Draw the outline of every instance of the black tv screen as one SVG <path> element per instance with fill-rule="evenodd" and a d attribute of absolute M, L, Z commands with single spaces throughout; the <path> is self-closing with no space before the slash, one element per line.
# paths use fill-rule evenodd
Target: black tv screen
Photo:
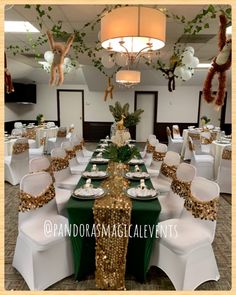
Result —
<path fill-rule="evenodd" d="M 35 84 L 31 84 L 17 83 L 13 82 L 14 88 L 14 92 L 7 94 L 5 91 L 5 103 L 10 103 L 29 104 L 36 104 L 36 86 Z"/>

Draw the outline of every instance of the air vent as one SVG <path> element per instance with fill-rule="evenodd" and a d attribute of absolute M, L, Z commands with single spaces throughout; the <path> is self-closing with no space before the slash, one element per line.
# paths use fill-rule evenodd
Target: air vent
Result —
<path fill-rule="evenodd" d="M 216 36 L 215 34 L 198 34 L 194 35 L 184 34 L 179 38 L 178 43 L 205 43 L 207 42 Z"/>

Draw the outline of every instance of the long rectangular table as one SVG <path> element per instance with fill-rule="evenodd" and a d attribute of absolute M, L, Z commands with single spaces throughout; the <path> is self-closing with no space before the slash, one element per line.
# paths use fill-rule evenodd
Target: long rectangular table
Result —
<path fill-rule="evenodd" d="M 148 268 L 154 237 L 150 236 L 146 238 L 136 237 L 129 238 L 128 247 L 126 270 L 129 274 L 133 275 L 141 282 L 145 281 L 146 275 Z M 78 235 L 77 236 L 71 235 L 71 239 L 74 261 L 75 279 L 80 280 L 84 279 L 88 275 L 95 271 L 95 239 L 93 235 L 82 236 Z M 132 200 L 131 227 L 134 231 L 135 226 L 141 227 L 145 225 L 155 226 L 158 222 L 158 220 L 161 209 L 158 199 L 146 201 Z M 81 225 L 87 225 L 91 229 L 94 223 L 93 210 L 94 200 L 83 200 L 75 199 L 72 195 L 66 206 L 68 214 L 69 222 L 73 227 L 73 223 L 78 227 Z M 78 188 L 85 184 L 86 180 L 82 176 L 76 188 Z M 100 186 L 102 180 L 92 180 L 92 184 L 96 187 Z M 107 165 L 101 164 L 103 165 L 98 165 L 99 169 L 104 171 L 107 169 Z M 140 183 L 136 181 L 130 181 L 130 186 L 136 186 Z M 151 188 L 153 188 L 152 184 L 150 180 L 146 180 L 146 185 Z M 91 162 L 86 166 L 86 171 L 90 171 L 92 167 Z M 142 171 L 147 171 L 145 165 L 140 165 Z M 134 168 L 134 166 L 130 166 L 131 172 Z"/>

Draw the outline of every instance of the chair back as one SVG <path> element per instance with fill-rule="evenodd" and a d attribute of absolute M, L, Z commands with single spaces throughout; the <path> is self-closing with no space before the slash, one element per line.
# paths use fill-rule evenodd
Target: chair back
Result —
<path fill-rule="evenodd" d="M 61 143 L 61 148 L 64 150 L 69 149 L 73 149 L 74 144 L 73 143 L 69 141 L 66 141 Z"/>
<path fill-rule="evenodd" d="M 21 192 L 28 194 L 32 197 L 36 198 L 46 192 L 47 192 L 51 184 L 53 183 L 51 175 L 47 172 L 34 172 L 36 173 L 27 174 L 22 178 L 20 184 L 20 188 Z M 38 219 L 42 217 L 48 218 L 49 219 L 51 214 L 52 215 L 58 214 L 56 205 L 55 198 L 54 198 L 47 203 L 46 202 L 43 206 L 39 206 L 34 209 L 33 208 L 27 211 L 22 212 L 21 210 L 19 213 L 19 220 L 18 224 L 19 228 L 24 222 L 30 222 L 34 220 L 32 219 Z M 45 196 L 48 197 L 48 195 Z"/>
<path fill-rule="evenodd" d="M 55 157 L 64 158 L 66 157 L 66 153 L 64 149 L 60 147 L 58 147 L 51 150 L 51 157 L 53 158 Z"/>
<path fill-rule="evenodd" d="M 162 143 L 157 143 L 155 147 L 155 151 L 161 153 L 166 153 L 168 149 L 167 145 Z"/>
<path fill-rule="evenodd" d="M 166 155 L 163 161 L 164 161 L 164 163 L 170 166 L 178 166 L 180 163 L 180 155 L 177 153 L 172 151 L 168 151 L 166 154 Z"/>
<path fill-rule="evenodd" d="M 13 130 L 12 128 L 11 135 L 14 136 L 22 136 L 23 130 L 24 129 L 18 128 L 14 128 Z"/>
<path fill-rule="evenodd" d="M 20 181 L 23 176 L 28 173 L 29 173 L 29 148 L 28 139 L 26 138 L 22 138 L 16 140 L 13 146 L 13 149 L 11 158 L 11 162 L 10 164 L 14 174 L 19 181 Z"/>
<path fill-rule="evenodd" d="M 196 176 L 196 169 L 193 165 L 186 163 L 180 163 L 177 169 L 176 174 L 176 178 L 181 181 L 187 182 L 191 182 Z"/>
<path fill-rule="evenodd" d="M 172 130 L 173 138 L 179 139 L 180 138 L 181 138 L 179 127 L 178 125 L 172 125 Z"/>
<path fill-rule="evenodd" d="M 46 124 L 47 128 L 50 128 L 55 127 L 55 123 L 50 121 L 51 122 L 47 122 L 47 126 Z"/>
<path fill-rule="evenodd" d="M 23 126 L 22 122 L 15 122 L 14 124 L 14 128 L 17 129 L 22 129 L 23 127 Z"/>
<path fill-rule="evenodd" d="M 202 227 L 204 233 L 208 233 L 211 243 L 214 239 L 216 224 L 216 215 L 212 212 L 217 211 L 219 199 L 220 189 L 218 184 L 205 178 L 201 177 L 195 177 L 192 182 L 190 187 L 191 191 L 191 196 L 193 197 L 186 198 L 185 205 L 184 203 L 185 209 L 182 213 L 180 219 L 189 219 L 193 222 L 196 223 Z M 204 217 L 202 217 L 198 214 L 203 214 Z M 206 218 L 207 215 L 210 218 Z M 211 217 L 214 215 L 214 218 Z M 210 207 L 208 207 L 208 203 Z"/>
<path fill-rule="evenodd" d="M 232 148 L 230 144 L 229 146 L 225 146 L 223 150 L 221 159 L 220 164 L 220 168 L 224 168 L 223 167 L 231 169 L 231 164 L 232 160 L 231 162 L 232 154 Z"/>
<path fill-rule="evenodd" d="M 67 129 L 66 127 L 60 127 L 57 132 L 56 142 L 55 143 L 55 147 L 61 147 L 61 143 L 64 141 L 66 141 Z"/>
<path fill-rule="evenodd" d="M 31 159 L 29 163 L 29 171 L 32 172 L 37 172 L 47 170 L 50 166 L 50 162 L 48 158 L 44 156 L 40 157 L 36 157 Z"/>
<path fill-rule="evenodd" d="M 67 177 L 71 176 L 71 172 L 69 166 L 69 162 L 66 157 L 66 153 L 64 149 L 60 148 L 53 148 L 51 152 L 51 168 L 53 172 L 54 178 L 55 176 L 55 181 L 58 182 L 62 181 Z"/>

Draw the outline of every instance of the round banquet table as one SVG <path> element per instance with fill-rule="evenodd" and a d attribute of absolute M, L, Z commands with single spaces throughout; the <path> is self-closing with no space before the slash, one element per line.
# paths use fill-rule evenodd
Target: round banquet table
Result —
<path fill-rule="evenodd" d="M 214 157 L 215 158 L 214 163 L 214 175 L 215 179 L 217 178 L 218 170 L 220 163 L 223 151 L 223 150 L 226 146 L 230 146 L 231 144 L 231 142 L 226 143 L 222 143 L 219 141 L 216 140 L 212 142 L 211 147 L 211 153 Z"/>

